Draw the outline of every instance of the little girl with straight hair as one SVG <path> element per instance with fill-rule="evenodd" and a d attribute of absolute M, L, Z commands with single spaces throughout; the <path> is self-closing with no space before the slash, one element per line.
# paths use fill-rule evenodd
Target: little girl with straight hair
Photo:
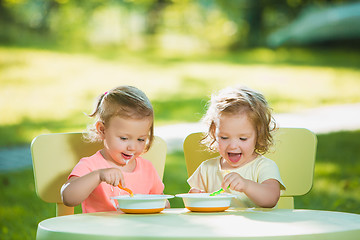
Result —
<path fill-rule="evenodd" d="M 154 127 L 154 114 L 152 106 L 146 95 L 140 90 L 131 86 L 122 86 L 113 89 L 101 95 L 97 103 L 95 110 L 89 116 L 95 118 L 96 122 L 86 137 L 89 141 L 102 141 L 104 147 L 93 155 L 93 156 L 82 158 L 69 175 L 68 180 L 61 189 L 61 193 L 64 204 L 68 206 L 75 206 L 81 203 L 83 212 L 115 211 L 117 208 L 117 204 L 111 197 L 129 193 L 117 187 L 119 183 L 124 187 L 130 188 L 134 194 L 162 194 L 164 189 L 164 185 L 151 162 L 139 156 L 150 148 L 154 137 L 153 131 Z"/>
<path fill-rule="evenodd" d="M 209 107 L 203 119 L 208 128 L 208 132 L 202 141 L 207 146 L 210 151 L 218 151 L 220 156 L 204 161 L 197 169 L 188 180 L 190 187 L 190 193 L 209 192 L 213 192 L 223 188 L 228 192 L 236 195 L 231 204 L 232 207 L 275 207 L 280 197 L 280 189 L 286 189 L 280 177 L 279 170 L 275 162 L 261 155 L 268 151 L 273 141 L 271 133 L 277 127 L 271 115 L 271 111 L 266 100 L 261 93 L 245 87 L 237 87 L 235 88 L 225 88 L 211 98 Z"/>

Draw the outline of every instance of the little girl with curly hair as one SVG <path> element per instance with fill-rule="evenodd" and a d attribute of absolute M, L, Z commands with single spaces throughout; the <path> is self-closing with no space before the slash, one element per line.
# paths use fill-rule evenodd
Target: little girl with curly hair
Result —
<path fill-rule="evenodd" d="M 236 88 L 227 88 L 222 90 L 216 95 L 212 96 L 208 110 L 203 119 L 209 129 L 202 142 L 208 146 L 209 150 L 218 151 L 220 156 L 204 161 L 197 169 L 188 180 L 189 185 L 191 186 L 190 193 L 208 192 L 208 193 L 216 191 L 223 187 L 228 192 L 236 195 L 231 204 L 232 207 L 263 207 L 270 208 L 276 206 L 280 196 L 280 190 L 285 188 L 280 176 L 279 170 L 275 162 L 263 156 L 269 149 L 272 143 L 272 137 L 271 132 L 275 129 L 276 125 L 271 115 L 271 111 L 266 100 L 262 94 L 249 88 L 241 87 Z"/>

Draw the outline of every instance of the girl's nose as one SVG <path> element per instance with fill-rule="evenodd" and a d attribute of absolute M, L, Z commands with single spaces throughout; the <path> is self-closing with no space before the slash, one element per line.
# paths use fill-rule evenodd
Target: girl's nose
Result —
<path fill-rule="evenodd" d="M 136 146 L 134 142 L 135 141 L 129 141 L 128 144 L 127 149 L 130 150 L 135 150 L 135 146 Z"/>
<path fill-rule="evenodd" d="M 238 139 L 234 139 L 232 140 L 231 141 L 229 146 L 231 149 L 235 149 L 238 148 L 239 144 L 239 140 Z"/>

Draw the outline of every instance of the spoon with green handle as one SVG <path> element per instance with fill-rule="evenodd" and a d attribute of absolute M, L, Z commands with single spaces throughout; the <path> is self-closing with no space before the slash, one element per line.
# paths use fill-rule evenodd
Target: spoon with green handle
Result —
<path fill-rule="evenodd" d="M 222 188 L 220 188 L 220 189 L 210 194 L 210 196 L 215 196 L 220 194 L 226 191 Z M 226 188 L 228 189 L 231 187 L 229 186 Z"/>

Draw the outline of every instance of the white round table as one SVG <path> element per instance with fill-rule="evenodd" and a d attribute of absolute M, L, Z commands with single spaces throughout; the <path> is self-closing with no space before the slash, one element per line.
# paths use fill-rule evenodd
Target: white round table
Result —
<path fill-rule="evenodd" d="M 166 209 L 159 214 L 126 214 L 119 212 L 107 212 L 69 215 L 47 219 L 39 223 L 36 240 L 55 239 L 72 239 L 83 240 L 100 239 L 104 240 L 111 239 L 212 239 L 228 239 L 232 238 L 241 239 L 298 239 L 326 239 L 343 240 L 360 239 L 360 214 L 327 211 L 288 209 L 231 209 L 224 212 L 208 213 L 199 213 L 191 212 L 186 209 Z"/>

